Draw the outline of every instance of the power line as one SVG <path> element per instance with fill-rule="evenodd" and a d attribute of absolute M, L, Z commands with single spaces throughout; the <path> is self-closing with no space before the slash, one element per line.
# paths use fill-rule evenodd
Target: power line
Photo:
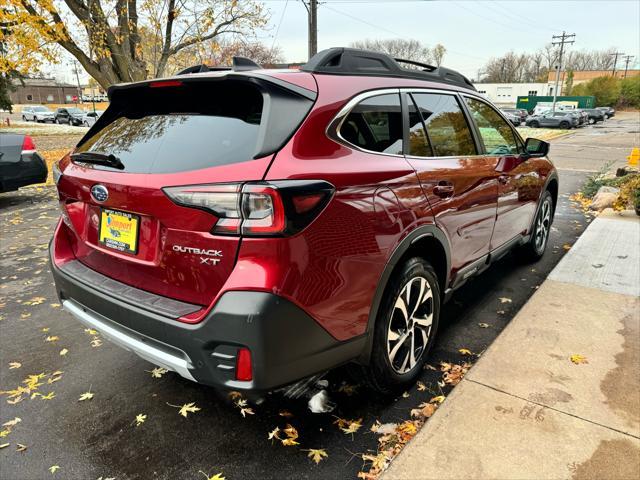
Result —
<path fill-rule="evenodd" d="M 286 0 L 277 28 L 272 42 L 271 50 L 273 50 L 276 42 L 283 19 L 287 8 L 288 2 L 290 0 Z"/>
<path fill-rule="evenodd" d="M 552 35 L 552 45 L 560 45 L 559 58 L 556 72 L 556 76 L 553 99 L 552 109 L 552 113 L 555 113 L 555 109 L 557 98 L 558 89 L 561 69 L 562 69 L 562 60 L 564 49 L 565 44 L 573 44 L 575 41 L 575 34 L 566 34 L 564 30 L 561 35 Z"/>

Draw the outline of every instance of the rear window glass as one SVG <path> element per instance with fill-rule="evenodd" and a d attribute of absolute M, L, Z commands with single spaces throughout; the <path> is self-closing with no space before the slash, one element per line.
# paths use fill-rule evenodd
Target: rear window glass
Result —
<path fill-rule="evenodd" d="M 142 87 L 118 93 L 123 97 L 114 108 L 124 104 L 123 109 L 115 114 L 107 110 L 104 117 L 109 117 L 110 122 L 99 131 L 84 139 L 76 152 L 96 152 L 116 155 L 125 166 L 124 171 L 128 173 L 168 173 L 192 170 L 252 160 L 256 152 L 263 109 L 263 95 L 258 89 L 250 85 L 221 81 L 187 84 L 177 87 L 156 88 Z M 93 165 L 95 169 L 110 169 L 106 166 Z"/>
<path fill-rule="evenodd" d="M 402 154 L 402 118 L 399 94 L 387 94 L 368 98 L 356 105 L 346 118 L 340 128 L 340 135 L 346 141 L 356 146 L 368 151 L 392 154 Z"/>

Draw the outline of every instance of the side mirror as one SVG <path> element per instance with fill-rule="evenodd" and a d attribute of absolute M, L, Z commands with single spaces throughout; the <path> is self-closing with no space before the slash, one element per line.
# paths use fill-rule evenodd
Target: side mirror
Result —
<path fill-rule="evenodd" d="M 525 156 L 529 158 L 534 157 L 543 157 L 547 155 L 549 151 L 550 147 L 549 143 L 538 139 L 532 138 L 527 138 L 525 142 Z"/>

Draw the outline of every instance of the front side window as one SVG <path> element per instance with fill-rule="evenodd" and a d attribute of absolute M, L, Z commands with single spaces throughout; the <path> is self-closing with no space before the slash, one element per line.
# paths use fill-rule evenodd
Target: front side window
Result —
<path fill-rule="evenodd" d="M 386 94 L 368 98 L 357 104 L 344 120 L 339 131 L 341 137 L 346 141 L 362 149 L 370 151 L 391 154 L 402 154 L 402 118 L 399 94 Z"/>
<path fill-rule="evenodd" d="M 519 153 L 519 148 L 513 131 L 506 121 L 501 117 L 499 113 L 486 103 L 472 98 L 466 98 L 466 102 L 479 131 L 486 149 L 486 153 L 490 155 L 507 155 Z"/>
<path fill-rule="evenodd" d="M 428 143 L 425 148 L 432 151 L 432 156 L 440 157 L 455 156 L 468 156 L 477 154 L 475 144 L 468 124 L 462 110 L 455 97 L 451 95 L 426 93 L 415 93 L 411 95 L 420 113 L 426 127 L 426 133 L 424 137 Z"/>

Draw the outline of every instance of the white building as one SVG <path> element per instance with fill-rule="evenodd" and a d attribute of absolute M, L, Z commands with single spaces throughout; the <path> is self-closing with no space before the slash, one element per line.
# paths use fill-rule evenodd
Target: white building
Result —
<path fill-rule="evenodd" d="M 501 106 L 515 106 L 518 96 L 542 96 L 553 95 L 554 83 L 476 83 L 475 86 L 478 92 L 494 103 Z"/>

